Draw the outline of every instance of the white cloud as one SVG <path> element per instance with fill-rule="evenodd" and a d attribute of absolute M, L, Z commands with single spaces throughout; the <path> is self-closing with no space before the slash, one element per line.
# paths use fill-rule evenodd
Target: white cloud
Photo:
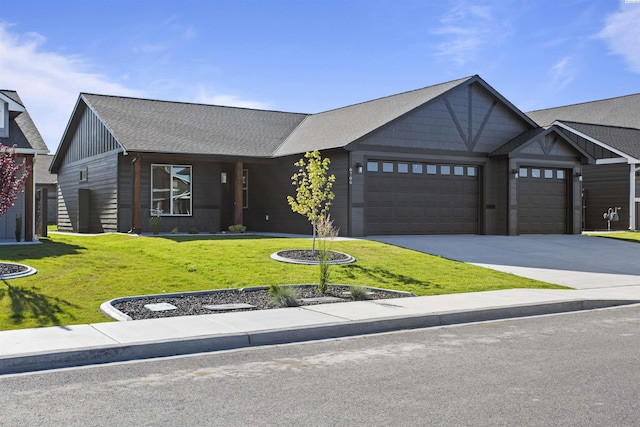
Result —
<path fill-rule="evenodd" d="M 78 56 L 48 52 L 43 49 L 47 38 L 36 33 L 15 34 L 11 25 L 0 22 L 0 84 L 3 89 L 16 90 L 20 96 L 50 150 L 55 151 L 80 92 L 91 92 L 130 96 L 143 96 L 143 92 L 127 88 L 91 70 L 90 64 Z"/>
<path fill-rule="evenodd" d="M 458 65 L 462 65 L 475 59 L 479 49 L 485 45 L 492 43 L 500 43 L 508 31 L 509 24 L 507 20 L 498 20 L 493 15 L 493 10 L 491 6 L 465 2 L 459 2 L 440 19 L 440 27 L 434 30 L 432 34 L 443 37 L 444 41 L 437 45 L 437 56 L 445 60 L 451 61 Z"/>
<path fill-rule="evenodd" d="M 613 54 L 622 56 L 632 72 L 640 73 L 640 4 L 627 4 L 622 6 L 620 10 L 612 14 L 607 16 L 604 28 L 601 31 L 598 36 L 606 41 L 610 50 Z"/>
<path fill-rule="evenodd" d="M 235 95 L 225 94 L 210 94 L 204 87 L 200 86 L 194 100 L 195 102 L 204 104 L 219 105 L 231 106 L 256 109 L 268 109 L 268 104 L 263 102 L 243 99 Z"/>
<path fill-rule="evenodd" d="M 574 78 L 576 73 L 576 68 L 573 60 L 570 56 L 566 56 L 552 66 L 550 70 L 550 75 L 552 84 L 555 89 L 561 89 L 567 86 Z"/>

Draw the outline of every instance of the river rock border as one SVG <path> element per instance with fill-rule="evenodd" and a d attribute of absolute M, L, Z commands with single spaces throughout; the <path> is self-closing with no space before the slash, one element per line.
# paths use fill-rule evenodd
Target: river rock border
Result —
<path fill-rule="evenodd" d="M 27 265 L 17 263 L 5 262 L 0 262 L 0 280 L 4 280 L 23 277 L 33 275 L 37 273 L 36 269 Z M 6 274 L 5 271 L 9 271 Z"/>

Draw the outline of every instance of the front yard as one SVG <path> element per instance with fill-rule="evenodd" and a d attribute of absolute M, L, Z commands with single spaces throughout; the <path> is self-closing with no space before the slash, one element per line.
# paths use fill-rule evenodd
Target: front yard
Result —
<path fill-rule="evenodd" d="M 204 235 L 145 237 L 113 234 L 94 236 L 52 234 L 39 245 L 16 245 L 0 246 L 0 261 L 15 262 L 37 268 L 39 274 L 0 282 L 0 330 L 103 322 L 111 320 L 98 311 L 100 304 L 114 298 L 139 295 L 282 284 L 317 283 L 318 267 L 281 263 L 270 259 L 271 253 L 284 249 L 311 248 L 311 239 L 271 238 L 247 235 L 225 236 Z M 557 286 L 366 240 L 334 241 L 331 249 L 347 253 L 357 258 L 356 263 L 331 267 L 330 283 L 360 285 L 408 291 L 420 296 L 514 288 L 562 288 Z"/>

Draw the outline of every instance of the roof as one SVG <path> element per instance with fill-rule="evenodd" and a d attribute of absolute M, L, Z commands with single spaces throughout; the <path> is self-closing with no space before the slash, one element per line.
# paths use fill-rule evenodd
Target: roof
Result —
<path fill-rule="evenodd" d="M 457 86 L 468 81 L 471 77 L 461 79 L 377 99 L 309 116 L 292 134 L 276 152 L 274 156 L 282 156 L 301 153 L 309 151 L 343 147 L 361 138 L 376 129 L 428 102 Z"/>
<path fill-rule="evenodd" d="M 28 112 L 26 108 L 20 108 L 25 111 L 9 111 L 9 138 L 0 138 L 0 143 L 11 148 L 14 144 L 19 151 L 31 152 L 36 151 L 45 153 L 49 151 L 46 145 Z M 10 99 L 23 107 L 24 105 L 17 92 L 13 90 L 0 90 L 0 94 Z"/>
<path fill-rule="evenodd" d="M 543 128 L 538 127 L 533 129 L 528 130 L 517 136 L 506 143 L 499 147 L 490 154 L 490 156 L 495 156 L 508 155 L 521 146 L 527 143 L 545 131 Z"/>
<path fill-rule="evenodd" d="M 54 157 L 53 155 L 38 155 L 34 164 L 34 168 L 36 184 L 57 184 L 57 175 L 49 172 L 49 168 Z"/>
<path fill-rule="evenodd" d="M 307 115 L 303 114 L 178 102 L 173 102 L 82 93 L 81 98 L 102 120 L 125 150 L 141 152 L 188 153 L 237 156 L 254 156 L 261 157 L 270 156 L 284 140 Z"/>
<path fill-rule="evenodd" d="M 597 124 L 609 126 L 617 126 L 640 129 L 640 94 L 634 94 L 625 96 L 582 103 L 534 111 L 526 114 L 541 126 L 547 126 L 556 121 L 566 121 Z"/>
<path fill-rule="evenodd" d="M 573 122 L 567 121 L 561 121 L 560 124 L 580 133 L 588 136 L 608 146 L 624 153 L 636 159 L 640 159 L 640 129 L 615 126 L 609 126 L 586 123 Z"/>
<path fill-rule="evenodd" d="M 92 109 L 113 135 L 126 152 L 183 153 L 208 155 L 271 158 L 303 153 L 308 151 L 344 148 L 383 126 L 432 101 L 459 86 L 478 83 L 531 127 L 538 127 L 535 123 L 479 77 L 476 75 L 315 114 L 307 114 L 242 108 L 81 93 L 58 150 L 54 165 L 63 160 L 61 154 L 70 143 L 85 108 Z"/>

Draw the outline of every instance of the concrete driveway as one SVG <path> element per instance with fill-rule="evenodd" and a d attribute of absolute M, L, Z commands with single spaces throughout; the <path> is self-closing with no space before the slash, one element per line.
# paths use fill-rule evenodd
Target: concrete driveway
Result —
<path fill-rule="evenodd" d="M 448 235 L 435 236 L 370 236 L 369 239 L 476 265 L 560 285 L 581 289 L 628 286 L 640 284 L 640 244 L 584 235 L 532 235 L 510 236 Z"/>

